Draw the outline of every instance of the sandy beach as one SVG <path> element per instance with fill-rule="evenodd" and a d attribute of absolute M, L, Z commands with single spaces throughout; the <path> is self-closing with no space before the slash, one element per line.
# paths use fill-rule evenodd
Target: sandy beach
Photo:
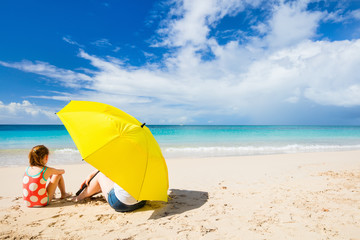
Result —
<path fill-rule="evenodd" d="M 81 203 L 74 203 L 69 200 L 57 199 L 45 208 L 28 208 L 23 205 L 21 194 L 21 181 L 25 166 L 0 168 L 1 187 L 0 192 L 0 239 L 7 239 L 354 239 L 360 239 L 360 151 L 311 153 L 213 158 L 183 159 L 167 159 L 170 184 L 168 203 L 158 202 L 150 202 L 143 208 L 131 213 L 115 213 L 100 195 Z M 66 170 L 65 177 L 67 190 L 76 193 L 81 182 L 92 169 L 87 163 L 76 165 L 57 166 Z"/>

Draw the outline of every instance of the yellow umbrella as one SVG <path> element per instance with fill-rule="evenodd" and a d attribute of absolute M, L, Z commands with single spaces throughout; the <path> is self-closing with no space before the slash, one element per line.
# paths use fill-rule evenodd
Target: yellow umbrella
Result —
<path fill-rule="evenodd" d="M 149 129 L 129 114 L 109 105 L 101 103 L 85 101 L 72 101 L 57 114 L 65 126 L 76 145 L 83 159 L 100 171 L 124 189 L 137 200 L 154 200 L 167 201 L 168 179 L 168 175 L 166 163 L 159 146 Z"/>

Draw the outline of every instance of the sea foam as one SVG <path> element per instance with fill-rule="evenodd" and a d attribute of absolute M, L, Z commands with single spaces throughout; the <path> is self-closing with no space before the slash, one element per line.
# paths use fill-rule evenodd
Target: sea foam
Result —
<path fill-rule="evenodd" d="M 194 156 L 203 157 L 220 156 L 253 155 L 276 154 L 307 152 L 334 151 L 356 150 L 360 150 L 360 145 L 312 145 L 290 144 L 291 145 L 275 146 L 209 146 L 187 147 L 168 147 L 163 149 L 164 155 L 168 157 L 185 157 Z"/>

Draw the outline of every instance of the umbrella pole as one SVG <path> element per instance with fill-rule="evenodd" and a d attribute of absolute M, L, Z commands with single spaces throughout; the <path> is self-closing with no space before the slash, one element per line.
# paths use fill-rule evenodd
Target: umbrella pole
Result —
<path fill-rule="evenodd" d="M 76 196 L 77 196 L 89 185 L 84 184 L 83 184 L 81 188 L 82 189 L 80 189 L 76 192 Z M 101 171 L 97 171 L 95 175 L 89 180 L 89 184 L 90 184 L 91 180 Z"/>

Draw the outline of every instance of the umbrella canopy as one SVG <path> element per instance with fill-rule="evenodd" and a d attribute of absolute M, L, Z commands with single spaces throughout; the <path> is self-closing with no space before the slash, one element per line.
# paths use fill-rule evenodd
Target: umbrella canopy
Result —
<path fill-rule="evenodd" d="M 166 163 L 159 146 L 149 129 L 140 122 L 130 115 L 116 108 L 106 104 L 94 102 L 82 101 L 72 101 L 57 114 L 65 126 L 76 145 L 83 159 L 100 171 L 125 190 L 137 200 L 154 200 L 167 201 L 168 179 L 168 173 Z"/>

